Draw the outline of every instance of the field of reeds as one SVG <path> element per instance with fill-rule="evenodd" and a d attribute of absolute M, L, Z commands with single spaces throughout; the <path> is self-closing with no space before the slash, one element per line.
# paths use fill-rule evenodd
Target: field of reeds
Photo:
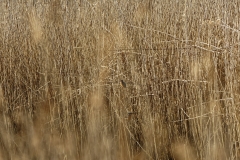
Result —
<path fill-rule="evenodd" d="M 18 0 L 14 1 L 2 0 L 0 4 L 0 160 L 50 160 L 57 159 L 72 160 L 76 159 L 91 160 L 224 160 L 240 159 L 240 76 L 240 26 L 240 0 L 210 0 L 206 1 L 198 0 L 81 0 Z"/>

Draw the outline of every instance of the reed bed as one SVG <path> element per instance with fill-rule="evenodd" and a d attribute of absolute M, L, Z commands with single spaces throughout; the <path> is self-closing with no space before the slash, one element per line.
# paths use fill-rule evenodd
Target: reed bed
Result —
<path fill-rule="evenodd" d="M 151 159 L 197 160 L 207 159 L 212 160 L 239 159 L 239 143 L 240 135 L 239 116 L 240 92 L 239 19 L 239 12 L 240 2 L 236 0 L 211 0 L 207 1 L 195 0 L 171 0 L 167 1 L 147 0 L 77 0 L 73 1 L 53 0 L 22 0 L 12 1 L 2 0 L 0 7 L 0 124 L 0 159 L 63 159 L 67 160 L 82 159 L 90 160 L 99 159 L 140 160 Z"/>

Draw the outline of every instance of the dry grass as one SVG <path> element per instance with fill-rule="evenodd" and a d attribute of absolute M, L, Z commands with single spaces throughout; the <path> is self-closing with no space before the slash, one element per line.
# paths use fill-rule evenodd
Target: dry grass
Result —
<path fill-rule="evenodd" d="M 163 2 L 152 0 L 131 1 L 123 0 L 102 1 L 90 0 L 67 1 L 57 0 L 50 1 L 42 0 L 31 1 L 21 0 L 14 2 L 4 0 L 0 5 L 0 128 L 0 159 L 97 159 L 130 159 L 135 160 L 156 159 L 194 160 L 207 159 L 211 160 L 240 159 L 239 150 L 240 128 L 239 123 L 240 85 L 239 78 L 240 74 L 239 37 L 239 2 L 233 0 L 228 2 L 217 0 L 205 1 L 176 0 Z"/>

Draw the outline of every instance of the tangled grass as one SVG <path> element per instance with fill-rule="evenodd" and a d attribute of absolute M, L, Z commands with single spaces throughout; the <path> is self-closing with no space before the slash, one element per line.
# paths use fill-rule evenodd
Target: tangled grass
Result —
<path fill-rule="evenodd" d="M 160 2 L 156 0 L 108 0 L 83 0 L 69 1 L 55 0 L 11 1 L 3 0 L 0 7 L 0 84 L 0 159 L 130 159 L 134 160 L 157 159 L 177 159 L 181 160 L 206 159 L 239 159 L 239 141 L 240 135 L 239 119 L 240 89 L 239 76 L 240 72 L 239 39 L 239 1 L 235 0 L 228 1 L 218 0 L 203 1 L 199 0 L 173 0 Z"/>

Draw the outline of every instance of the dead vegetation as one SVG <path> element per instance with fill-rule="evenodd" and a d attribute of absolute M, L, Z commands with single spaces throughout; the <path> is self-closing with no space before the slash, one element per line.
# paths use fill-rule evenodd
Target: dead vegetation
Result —
<path fill-rule="evenodd" d="M 31 1 L 21 0 L 12 2 L 3 0 L 0 6 L 0 109 L 0 159 L 118 159 L 122 160 L 129 159 L 135 160 L 156 159 L 195 160 L 206 159 L 239 159 L 239 128 L 240 86 L 238 78 L 240 74 L 239 57 L 239 1 L 192 1 L 188 0 L 168 1 L 163 2 L 152 0 L 131 1 L 123 0 L 105 1 L 83 0 L 69 1 L 55 0 L 51 1 L 43 0 L 35 0 Z"/>

